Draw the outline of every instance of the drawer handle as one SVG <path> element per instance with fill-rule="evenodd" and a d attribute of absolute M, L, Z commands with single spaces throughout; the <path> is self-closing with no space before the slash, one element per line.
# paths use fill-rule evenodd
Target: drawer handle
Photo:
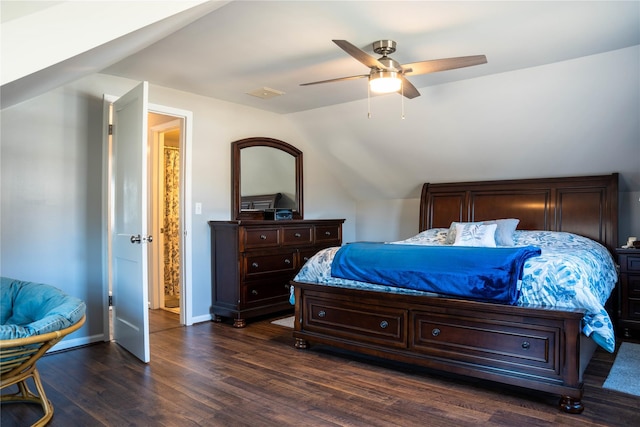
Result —
<path fill-rule="evenodd" d="M 258 263 L 254 262 L 253 261 L 252 266 L 253 268 L 257 268 L 259 267 Z"/>
<path fill-rule="evenodd" d="M 299 238 L 301 237 L 301 234 L 300 233 L 296 233 L 295 232 L 294 237 Z"/>
<path fill-rule="evenodd" d="M 306 256 L 304 257 L 303 258 L 303 259 L 305 262 L 309 260 L 309 258 L 310 257 Z"/>
<path fill-rule="evenodd" d="M 322 311 L 319 311 L 318 315 L 320 318 L 324 318 L 326 316 L 326 312 L 324 310 L 320 310 Z"/>
<path fill-rule="evenodd" d="M 528 350 L 530 347 L 530 343 L 526 341 L 524 341 L 521 346 L 522 346 L 523 349 Z"/>
<path fill-rule="evenodd" d="M 267 238 L 267 236 L 263 234 L 261 234 L 260 237 L 261 240 L 266 240 Z"/>
<path fill-rule="evenodd" d="M 254 289 L 251 291 L 252 296 L 253 295 L 256 296 L 258 295 L 258 291 Z"/>
<path fill-rule="evenodd" d="M 331 236 L 331 232 L 329 231 L 325 231 L 324 235 L 325 234 L 327 236 Z"/>
<path fill-rule="evenodd" d="M 380 323 L 380 327 L 383 329 L 386 329 L 389 325 L 390 324 L 386 321 L 384 320 Z"/>
<path fill-rule="evenodd" d="M 286 260 L 285 258 L 284 263 L 288 265 L 291 264 L 291 260 L 287 259 Z"/>
<path fill-rule="evenodd" d="M 431 333 L 435 337 L 439 336 L 441 332 L 440 329 L 436 328 L 434 328 Z"/>
<path fill-rule="evenodd" d="M 289 284 L 285 284 L 284 287 L 286 289 L 290 289 L 291 285 Z"/>

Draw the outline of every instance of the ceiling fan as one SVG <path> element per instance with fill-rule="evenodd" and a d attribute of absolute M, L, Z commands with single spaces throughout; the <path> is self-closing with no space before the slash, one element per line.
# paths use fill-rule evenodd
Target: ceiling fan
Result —
<path fill-rule="evenodd" d="M 405 76 L 424 74 L 483 64 L 488 62 L 485 55 L 480 55 L 429 60 L 414 63 L 400 64 L 388 56 L 396 51 L 396 42 L 392 40 L 380 40 L 373 43 L 373 51 L 383 57 L 376 59 L 349 42 L 345 40 L 331 40 L 355 59 L 370 68 L 369 74 L 337 78 L 300 84 L 304 86 L 356 79 L 368 77 L 371 90 L 374 92 L 385 93 L 398 92 L 410 99 L 421 95 L 413 84 Z"/>

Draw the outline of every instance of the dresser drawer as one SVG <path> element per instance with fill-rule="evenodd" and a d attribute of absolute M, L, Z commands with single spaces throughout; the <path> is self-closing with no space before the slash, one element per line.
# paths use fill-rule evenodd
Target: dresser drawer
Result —
<path fill-rule="evenodd" d="M 243 300 L 247 306 L 264 304 L 270 300 L 274 300 L 274 302 L 287 301 L 289 297 L 289 284 L 290 276 L 283 276 L 281 280 L 276 280 L 272 279 L 268 281 L 260 281 L 253 283 L 248 283 L 242 286 Z"/>
<path fill-rule="evenodd" d="M 638 255 L 630 255 L 626 256 L 626 271 L 629 272 L 633 272 L 640 273 L 640 254 Z"/>
<path fill-rule="evenodd" d="M 333 301 L 320 298 L 305 298 L 305 309 L 310 314 L 305 319 L 304 329 L 309 332 L 329 330 L 332 336 L 348 338 L 355 337 L 361 341 L 389 345 L 401 348 L 406 348 L 406 327 L 408 315 L 406 310 L 374 306 L 363 307 L 353 305 L 346 301 Z"/>
<path fill-rule="evenodd" d="M 287 271 L 294 272 L 295 270 L 295 251 L 292 251 L 283 253 L 259 255 L 245 254 L 243 258 L 244 264 L 243 268 L 244 276 L 247 279 L 267 274 L 287 272 Z"/>
<path fill-rule="evenodd" d="M 629 274 L 626 279 L 627 291 L 628 292 L 627 296 L 631 298 L 640 298 L 640 274 Z"/>
<path fill-rule="evenodd" d="M 327 244 L 334 243 L 339 244 L 341 241 L 341 227 L 338 225 L 322 225 L 315 227 L 315 242 L 318 243 Z"/>
<path fill-rule="evenodd" d="M 640 299 L 636 298 L 632 298 L 628 299 L 627 304 L 628 309 L 627 316 L 628 319 L 637 320 L 635 321 L 640 320 Z"/>
<path fill-rule="evenodd" d="M 479 316 L 471 318 L 449 316 L 445 314 L 417 312 L 413 314 L 414 330 L 412 345 L 419 352 L 452 360 L 457 360 L 469 363 L 489 364 L 493 367 L 501 369 L 512 369 L 517 366 L 517 369 L 532 373 L 544 371 L 546 376 L 550 372 L 559 373 L 560 367 L 559 355 L 555 353 L 560 339 L 559 327 L 526 323 L 515 324 L 489 319 L 483 319 Z"/>
<path fill-rule="evenodd" d="M 282 245 L 301 245 L 310 244 L 312 241 L 312 226 L 306 226 L 304 227 L 287 227 L 282 229 Z"/>
<path fill-rule="evenodd" d="M 279 227 L 266 227 L 260 228 L 243 229 L 243 233 L 244 238 L 243 241 L 245 249 L 259 248 L 277 246 L 280 244 L 280 231 Z"/>
<path fill-rule="evenodd" d="M 312 256 L 316 254 L 319 250 L 318 248 L 309 248 L 311 249 L 301 250 L 300 253 L 300 267 L 304 266 L 304 265 Z"/>

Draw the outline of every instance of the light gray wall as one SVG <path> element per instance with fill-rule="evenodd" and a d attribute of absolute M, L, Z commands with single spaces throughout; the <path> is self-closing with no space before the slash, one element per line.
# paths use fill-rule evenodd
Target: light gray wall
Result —
<path fill-rule="evenodd" d="M 323 160 L 358 202 L 357 240 L 393 240 L 407 237 L 405 232 L 390 224 L 404 223 L 404 210 L 398 208 L 399 200 L 419 199 L 422 183 L 608 174 L 620 172 L 620 242 L 626 242 L 626 236 L 639 234 L 640 203 L 631 200 L 640 188 L 640 45 L 628 48 L 553 64 L 420 89 L 422 96 L 404 102 L 405 120 L 401 119 L 401 98 L 394 94 L 371 98 L 372 119 L 367 119 L 367 100 L 292 114 L 294 120 L 316 151 L 314 157 Z M 412 229 L 419 231 L 416 211 Z"/>
<path fill-rule="evenodd" d="M 101 191 L 102 157 L 102 141 L 99 132 L 102 120 L 102 104 L 98 97 L 80 93 L 71 87 L 49 92 L 37 98 L 1 112 L 1 172 L 0 275 L 51 284 L 87 302 L 88 314 L 86 325 L 72 336 L 103 336 L 101 229 L 102 211 Z"/>
<path fill-rule="evenodd" d="M 102 267 L 102 94 L 120 96 L 135 86 L 138 82 L 97 74 L 1 111 L 1 198 L 0 275 L 52 284 L 86 301 L 88 308 L 88 323 L 70 338 L 91 341 L 102 339 L 104 313 Z M 305 152 L 307 145 L 288 117 L 151 85 L 149 102 L 193 112 L 193 128 L 192 201 L 202 203 L 202 215 L 192 215 L 192 240 L 193 318 L 208 319 L 211 299 L 210 282 L 210 244 L 208 220 L 229 220 L 231 211 L 230 144 L 234 140 L 256 136 L 265 136 L 284 140 Z M 313 157 L 304 155 L 305 218 L 346 218 L 344 239 L 355 240 L 355 203 L 321 164 L 313 164 Z"/>

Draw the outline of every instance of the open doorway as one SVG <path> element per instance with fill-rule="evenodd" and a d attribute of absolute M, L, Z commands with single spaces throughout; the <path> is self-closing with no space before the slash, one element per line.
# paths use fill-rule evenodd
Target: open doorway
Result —
<path fill-rule="evenodd" d="M 192 128 L 193 117 L 190 111 L 148 103 L 147 82 L 143 82 L 128 93 L 120 97 L 104 94 L 103 100 L 103 199 L 105 208 L 103 212 L 103 248 L 104 308 L 104 339 L 110 341 L 115 341 L 144 362 L 149 362 L 150 312 L 172 315 L 176 326 L 193 325 L 191 293 L 192 286 L 191 271 L 192 262 L 191 249 L 191 164 Z M 158 141 L 172 138 L 168 134 L 172 127 L 179 129 L 179 243 L 180 263 L 179 314 L 160 309 L 148 310 L 155 304 L 159 308 L 159 286 L 150 286 L 150 276 L 159 270 L 157 266 L 153 272 L 150 264 L 149 247 L 153 250 L 161 244 L 162 238 L 160 231 L 160 209 L 153 207 L 159 204 L 159 182 L 156 177 L 158 171 L 152 159 L 161 159 Z M 134 263 L 118 263 L 125 248 L 140 254 L 137 260 L 140 277 L 122 268 Z M 122 230 L 116 227 L 124 218 L 128 219 L 128 229 Z M 116 323 L 129 325 L 128 333 L 122 334 L 122 328 L 114 327 Z M 155 230 L 151 227 L 149 217 L 155 211 Z M 157 249 L 152 257 L 154 261 L 164 252 Z M 123 205 L 131 199 L 140 203 L 135 206 Z M 127 241 L 115 243 L 119 236 L 125 237 Z M 136 146 L 140 150 L 140 159 L 136 155 Z M 116 139 L 123 145 L 116 149 Z M 134 151 L 132 155 L 126 150 L 132 147 Z M 164 263 L 156 260 L 156 265 Z M 151 186 L 154 181 L 156 190 Z"/>
<path fill-rule="evenodd" d="M 149 247 L 149 305 L 152 310 L 165 310 L 178 315 L 174 318 L 179 322 L 183 292 L 182 263 L 181 209 L 181 189 L 182 141 L 184 133 L 184 118 L 177 117 L 149 111 L 148 117 L 149 157 L 149 197 L 150 201 L 149 218 L 149 227 L 156 239 L 156 244 Z"/>

